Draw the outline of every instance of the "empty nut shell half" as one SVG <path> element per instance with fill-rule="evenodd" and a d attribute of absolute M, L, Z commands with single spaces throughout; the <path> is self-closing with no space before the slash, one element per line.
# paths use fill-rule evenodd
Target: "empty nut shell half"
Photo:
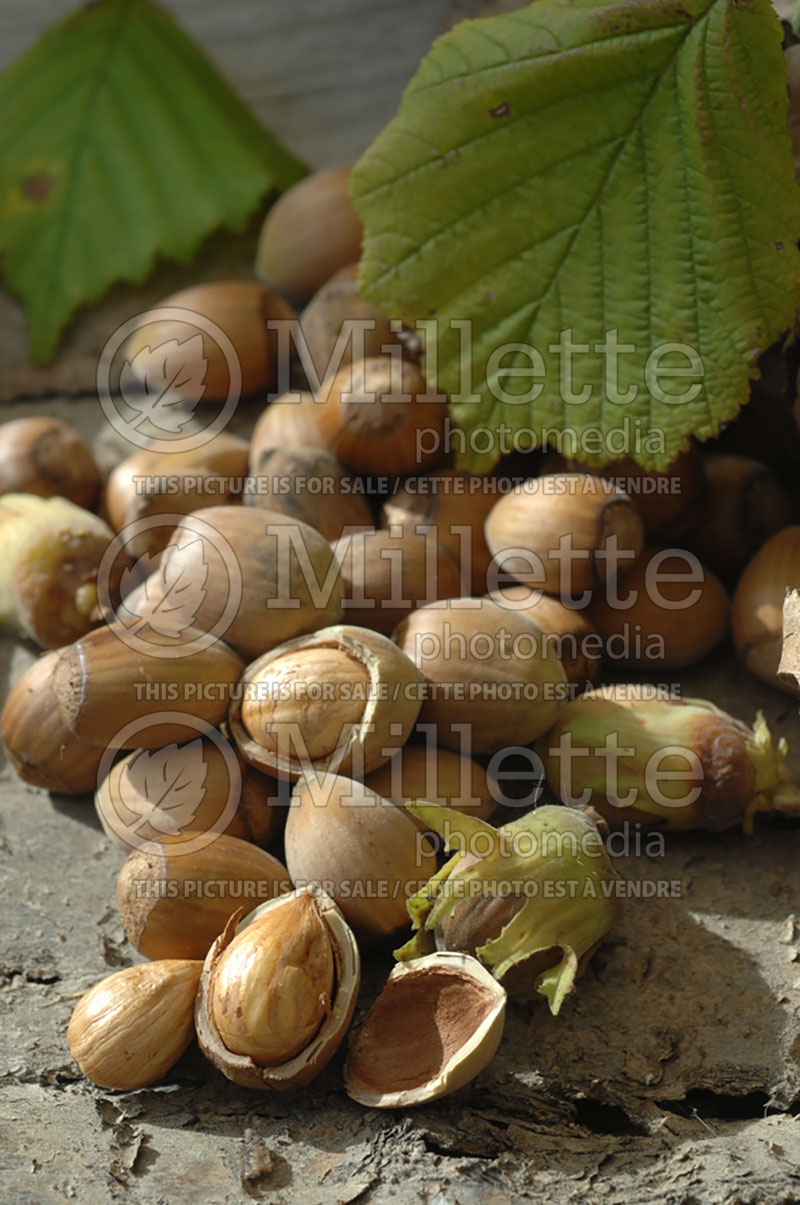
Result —
<path fill-rule="evenodd" d="M 229 712 L 229 728 L 241 754 L 250 765 L 283 779 L 296 780 L 303 772 L 323 770 L 362 775 L 386 762 L 407 740 L 416 721 L 424 694 L 424 678 L 412 661 L 385 636 L 357 627 L 339 624 L 287 642 L 261 656 L 248 667 Z"/>
<path fill-rule="evenodd" d="M 324 1068 L 342 1042 L 351 1021 L 360 983 L 360 958 L 355 938 L 334 902 L 326 894 L 303 888 L 262 905 L 237 927 L 235 916 L 208 952 L 195 1005 L 195 1021 L 200 1047 L 211 1062 L 231 1080 L 246 1087 L 283 1090 L 308 1083 Z M 233 1051 L 225 1042 L 220 1027 L 230 1021 L 236 1039 L 226 1032 L 230 1045 L 255 1049 L 264 1044 L 291 1049 L 295 1038 L 314 1027 L 308 1014 L 319 976 L 326 980 L 321 997 L 320 1024 L 299 1050 L 280 1062 L 258 1060 L 250 1054 Z M 297 914 L 299 904 L 303 905 L 299 924 Z M 308 965 L 313 952 L 315 967 Z"/>
<path fill-rule="evenodd" d="M 475 958 L 461 953 L 440 952 L 395 967 L 375 1005 L 352 1036 L 344 1076 L 347 1095 L 363 1105 L 375 1108 L 397 1108 L 427 1102 L 450 1094 L 470 1082 L 489 1064 L 503 1035 L 507 993 Z"/>

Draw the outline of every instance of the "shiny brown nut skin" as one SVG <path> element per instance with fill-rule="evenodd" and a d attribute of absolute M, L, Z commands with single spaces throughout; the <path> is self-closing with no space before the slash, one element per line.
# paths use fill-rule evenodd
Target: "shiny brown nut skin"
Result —
<path fill-rule="evenodd" d="M 55 418 L 38 415 L 11 420 L 0 425 L 0 493 L 25 493 L 48 497 L 63 497 L 81 507 L 91 509 L 96 501 L 100 483 L 100 475 L 92 453 L 82 438 L 68 425 Z"/>
<path fill-rule="evenodd" d="M 140 527 L 126 536 L 126 549 L 131 558 L 160 553 L 168 544 L 178 520 L 147 526 L 143 521 L 159 515 L 180 516 L 201 508 L 211 499 L 220 504 L 231 504 L 238 500 L 247 471 L 249 444 L 223 431 L 204 445 L 190 451 L 164 452 L 141 450 L 124 459 L 111 472 L 103 490 L 104 512 L 112 528 L 119 533 L 135 522 Z"/>
<path fill-rule="evenodd" d="M 497 800 L 493 791 L 497 789 L 493 779 L 479 762 L 450 750 L 435 746 L 406 744 L 389 762 L 367 774 L 364 779 L 364 784 L 379 795 L 402 807 L 419 800 L 446 806 L 487 821 L 497 808 Z M 426 826 L 422 821 L 412 816 L 417 826 L 424 830 Z"/>
<path fill-rule="evenodd" d="M 97 785 L 97 776 L 103 750 L 75 736 L 59 717 L 54 689 L 54 673 L 60 657 L 60 650 L 46 653 L 37 659 L 13 685 L 6 699 L 0 719 L 4 752 L 15 772 L 27 784 L 60 794 L 79 795 L 91 793 Z"/>
<path fill-rule="evenodd" d="M 492 557 L 485 540 L 484 524 L 498 497 L 492 490 L 490 479 L 442 468 L 426 476 L 412 479 L 402 486 L 384 503 L 381 513 L 381 526 L 385 528 L 401 527 L 410 532 L 430 532 L 449 554 L 459 569 L 462 582 L 460 593 L 470 592 L 478 595 L 488 590 L 487 579 Z"/>
<path fill-rule="evenodd" d="M 348 197 L 350 165 L 342 165 L 312 173 L 287 190 L 270 209 L 263 224 L 256 253 L 255 275 L 271 287 L 296 299 L 310 298 L 338 270 L 358 260 L 360 256 L 362 228 Z"/>
<path fill-rule="evenodd" d="M 134 375 L 142 379 L 149 357 L 146 353 L 174 342 L 186 345 L 182 353 L 182 370 L 196 380 L 196 389 L 187 395 L 191 401 L 224 402 L 233 391 L 246 395 L 269 389 L 277 380 L 277 334 L 267 326 L 270 321 L 294 320 L 294 311 L 282 297 L 253 280 L 207 281 L 179 291 L 163 299 L 153 310 L 152 322 L 145 315 L 126 343 L 126 357 Z M 229 363 L 230 351 L 200 325 L 193 324 L 191 314 L 199 315 L 220 329 L 232 345 L 235 367 Z M 165 309 L 187 310 L 187 319 L 159 315 Z"/>
<path fill-rule="evenodd" d="M 644 523 L 647 539 L 653 543 L 679 538 L 691 528 L 706 504 L 707 489 L 704 471 L 704 457 L 697 444 L 692 443 L 688 448 L 680 453 L 668 468 L 660 472 L 647 471 L 631 457 L 624 457 L 613 461 L 599 469 L 590 468 L 574 460 L 566 460 L 566 471 L 588 472 L 612 482 L 629 495 Z"/>
<path fill-rule="evenodd" d="M 327 446 L 318 429 L 317 420 L 317 408 L 313 393 L 301 390 L 296 390 L 281 395 L 268 405 L 257 421 L 251 437 L 249 456 L 250 473 L 256 473 L 265 455 L 277 449 L 319 448 L 327 450 Z"/>
<path fill-rule="evenodd" d="M 243 501 L 245 506 L 281 513 L 312 526 L 330 541 L 338 539 L 347 530 L 372 526 L 372 516 L 364 494 L 358 490 L 358 482 L 327 450 L 313 447 L 265 449 L 254 466 L 252 475 L 244 482 Z"/>
<path fill-rule="evenodd" d="M 358 473 L 370 475 L 395 475 L 421 471 L 441 460 L 446 414 L 445 398 L 428 387 L 417 366 L 406 358 L 394 357 L 387 354 L 347 365 L 323 381 L 316 397 L 318 430 L 326 445 L 341 462 Z"/>
<path fill-rule="evenodd" d="M 133 648 L 125 641 L 125 625 L 112 624 L 98 628 L 61 651 L 54 673 L 53 686 L 61 722 L 78 737 L 94 745 L 119 748 L 159 748 L 193 739 L 205 726 L 214 727 L 224 719 L 230 696 L 245 667 L 240 657 L 220 640 L 203 649 L 195 648 L 191 655 L 184 655 L 187 645 L 194 645 L 204 634 L 196 629 L 187 629 L 180 640 L 170 640 L 151 653 Z M 149 725 L 150 718 L 157 720 L 165 711 L 164 693 L 177 690 L 180 708 L 194 723 L 169 718 L 176 713 L 168 711 L 164 721 Z M 136 681 L 151 685 L 150 691 L 135 691 Z M 119 734 L 130 725 L 131 730 L 125 738 Z"/>
<path fill-rule="evenodd" d="M 487 597 L 496 602 L 520 613 L 532 620 L 552 641 L 556 654 L 563 664 L 568 681 L 580 692 L 599 680 L 602 666 L 601 654 L 602 640 L 586 609 L 578 610 L 565 606 L 557 597 L 520 585 L 510 585 L 492 592 Z"/>
<path fill-rule="evenodd" d="M 281 792 L 279 784 L 242 760 L 222 734 L 215 732 L 210 736 L 197 735 L 185 744 L 169 744 L 157 750 L 134 750 L 115 762 L 95 791 L 95 808 L 106 835 L 126 853 L 150 841 L 180 844 L 185 842 L 184 830 L 223 833 L 266 848 L 281 838 L 290 791 Z M 99 763 L 103 750 L 89 746 Z"/>
<path fill-rule="evenodd" d="M 231 916 L 243 909 L 245 914 L 264 902 L 293 889 L 286 867 L 274 857 L 251 843 L 226 835 L 218 835 L 209 844 L 184 853 L 167 843 L 151 842 L 146 850 L 134 850 L 128 856 L 118 876 L 116 892 L 118 906 L 127 937 L 136 950 L 148 959 L 178 958 L 203 959 Z"/>
<path fill-rule="evenodd" d="M 729 629 L 731 608 L 728 594 L 718 577 L 693 556 L 678 549 L 647 547 L 619 585 L 612 601 L 602 589 L 597 592 L 588 610 L 588 615 L 602 638 L 605 662 L 623 668 L 656 671 L 684 668 L 699 661 L 723 640 Z M 670 580 L 670 576 L 684 580 Z"/>
<path fill-rule="evenodd" d="M 565 670 L 534 622 L 487 599 L 460 598 L 430 604 L 411 613 L 396 629 L 393 639 L 422 672 L 428 683 L 428 694 L 420 712 L 419 723 L 433 725 L 437 744 L 466 754 L 492 754 L 511 745 L 528 745 L 551 727 L 570 694 Z"/>
<path fill-rule="evenodd" d="M 316 292 L 300 316 L 300 327 L 305 344 L 305 352 L 309 358 L 318 381 L 357 358 L 366 358 L 382 354 L 385 346 L 398 343 L 398 334 L 393 331 L 389 317 L 376 307 L 358 295 L 358 265 L 354 263 L 339 270 Z M 354 331 L 341 348 L 341 360 L 336 349 L 344 329 L 346 334 L 349 329 Z M 347 322 L 360 324 L 356 328 L 347 328 Z M 304 353 L 300 350 L 301 361 L 305 364 Z"/>
<path fill-rule="evenodd" d="M 135 615 L 143 620 L 170 598 L 172 582 L 191 583 L 197 574 L 198 548 L 204 574 L 202 594 L 190 617 L 192 624 L 209 633 L 215 632 L 240 654 L 249 660 L 287 640 L 339 621 L 341 617 L 342 580 L 329 544 L 315 528 L 278 512 L 239 506 L 201 508 L 180 521 L 155 573 L 145 584 L 145 597 L 136 596 Z"/>
<path fill-rule="evenodd" d="M 336 902 L 361 943 L 372 943 L 408 925 L 405 899 L 434 873 L 437 860 L 428 843 L 408 814 L 360 783 L 343 776 L 326 774 L 296 783 L 285 835 L 286 862 L 292 876 L 298 882 L 320 882 Z"/>
<path fill-rule="evenodd" d="M 343 613 L 347 622 L 389 635 L 407 614 L 421 605 L 441 599 L 460 596 L 461 578 L 456 563 L 442 546 L 438 544 L 433 533 L 426 535 L 403 529 L 392 528 L 388 530 L 368 531 L 344 536 L 333 543 L 334 556 L 341 566 L 343 582 Z"/>
<path fill-rule="evenodd" d="M 564 473 L 532 478 L 522 483 L 495 504 L 485 523 L 486 540 L 498 566 L 522 583 L 534 585 L 565 600 L 566 596 L 579 597 L 629 570 L 644 546 L 644 524 L 630 498 L 611 484 L 590 474 Z"/>

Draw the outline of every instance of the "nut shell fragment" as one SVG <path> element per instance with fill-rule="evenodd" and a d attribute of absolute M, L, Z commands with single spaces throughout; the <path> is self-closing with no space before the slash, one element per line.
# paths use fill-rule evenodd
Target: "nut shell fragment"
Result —
<path fill-rule="evenodd" d="M 481 964 L 469 955 L 453 952 L 439 952 L 394 968 L 378 1001 L 352 1036 L 344 1076 L 346 1091 L 351 1098 L 368 1107 L 395 1108 L 422 1103 L 448 1095 L 473 1080 L 489 1063 L 496 1051 L 503 1033 L 507 993 Z"/>

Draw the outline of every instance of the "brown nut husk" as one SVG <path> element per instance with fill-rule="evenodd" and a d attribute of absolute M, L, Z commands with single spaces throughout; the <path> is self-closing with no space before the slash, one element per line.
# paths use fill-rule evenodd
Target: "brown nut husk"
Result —
<path fill-rule="evenodd" d="M 388 763 L 366 775 L 363 785 L 402 808 L 420 799 L 488 820 L 498 806 L 493 791 L 497 790 L 494 780 L 479 762 L 450 750 L 434 746 L 412 745 L 406 744 Z M 418 826 L 424 830 L 425 824 L 407 812 Z"/>
<path fill-rule="evenodd" d="M 356 472 L 375 475 L 419 472 L 441 460 L 446 412 L 445 398 L 427 387 L 418 367 L 410 361 L 386 354 L 347 365 L 323 382 L 317 395 L 317 427 L 326 445 L 341 462 Z"/>
<path fill-rule="evenodd" d="M 111 473 L 104 489 L 105 514 L 115 531 L 120 532 L 130 525 L 157 516 L 186 515 L 202 506 L 211 497 L 220 504 L 230 504 L 237 500 L 242 490 L 248 462 L 248 446 L 245 441 L 226 433 L 221 433 L 198 449 L 180 452 L 159 452 L 140 450 L 119 463 Z M 126 541 L 126 549 L 132 558 L 161 553 L 169 542 L 175 525 L 167 522 L 134 531 Z"/>
<path fill-rule="evenodd" d="M 317 407 L 312 393 L 304 391 L 294 391 L 281 395 L 268 405 L 257 421 L 250 442 L 249 463 L 250 471 L 255 473 L 265 454 L 277 449 L 318 448 L 326 450 L 326 444 L 319 432 L 317 424 Z"/>
<path fill-rule="evenodd" d="M 343 578 L 343 612 L 348 622 L 389 635 L 407 614 L 420 606 L 444 598 L 460 596 L 461 580 L 457 565 L 437 542 L 433 533 L 423 534 L 393 528 L 389 530 L 359 532 L 346 535 L 334 543 L 333 550 Z"/>
<path fill-rule="evenodd" d="M 0 498 L 0 621 L 44 648 L 59 648 L 89 632 L 96 622 L 97 580 L 100 563 L 113 535 L 107 524 L 93 514 L 62 498 L 45 498 L 24 494 L 8 494 Z M 112 596 L 116 594 L 126 562 L 124 557 L 119 559 L 110 578 L 109 587 Z"/>
<path fill-rule="evenodd" d="M 222 833 L 267 847 L 282 833 L 289 790 L 281 800 L 278 783 L 242 761 L 231 744 L 216 732 L 213 738 L 199 735 L 185 745 L 171 744 L 156 750 L 134 750 L 111 767 L 95 794 L 95 807 L 107 837 L 127 852 L 152 842 L 185 844 L 187 833 Z M 102 753 L 94 747 L 98 762 Z"/>
<path fill-rule="evenodd" d="M 338 539 L 345 530 L 372 526 L 372 517 L 364 495 L 359 490 L 359 484 L 329 452 L 320 448 L 299 447 L 265 450 L 254 467 L 253 474 L 244 482 L 243 501 L 245 506 L 277 512 L 310 525 L 329 541 Z"/>
<path fill-rule="evenodd" d="M 510 585 L 486 595 L 489 599 L 532 620 L 544 634 L 564 668 L 568 683 L 580 692 L 589 684 L 595 684 L 600 677 L 602 640 L 595 626 L 587 616 L 587 611 L 567 607 L 559 599 L 523 585 Z"/>
<path fill-rule="evenodd" d="M 399 1108 L 424 1103 L 449 1095 L 473 1080 L 491 1061 L 501 1041 L 505 1019 L 506 991 L 476 959 L 463 953 L 439 952 L 394 967 L 378 1000 L 351 1036 L 344 1074 L 345 1089 L 351 1098 L 370 1108 Z"/>
<path fill-rule="evenodd" d="M 83 508 L 91 509 L 96 501 L 100 482 L 100 476 L 90 449 L 74 430 L 57 419 L 43 416 L 28 416 L 0 424 L 0 494 L 13 493 L 33 494 L 43 497 L 62 497 Z"/>
<path fill-rule="evenodd" d="M 734 580 L 750 559 L 769 538 L 788 524 L 791 518 L 791 503 L 776 474 L 770 467 L 749 457 L 726 452 L 709 452 L 703 456 L 702 465 L 706 483 L 706 501 L 695 524 L 685 537 L 685 545 L 727 582 Z"/>
<path fill-rule="evenodd" d="M 395 631 L 394 640 L 423 673 L 429 688 L 419 716 L 421 724 L 434 724 L 437 744 L 465 753 L 492 754 L 510 745 L 527 745 L 550 728 L 570 694 L 563 666 L 534 622 L 489 600 L 461 598 L 435 603 L 412 612 Z"/>
<path fill-rule="evenodd" d="M 381 526 L 401 529 L 411 532 L 431 533 L 457 566 L 462 583 L 459 593 L 481 594 L 487 590 L 487 576 L 492 557 L 485 540 L 484 524 L 497 499 L 489 478 L 448 470 L 439 470 L 429 475 L 410 479 L 384 503 L 381 514 Z"/>
<path fill-rule="evenodd" d="M 68 1040 L 72 1056 L 85 1076 L 100 1087 L 128 1091 L 140 1088 L 159 1079 L 174 1065 L 194 1038 L 193 1007 L 203 962 L 186 960 L 167 960 L 128 967 L 104 978 L 84 995 L 73 1010 L 68 1029 Z"/>
<path fill-rule="evenodd" d="M 255 275 L 273 288 L 299 300 L 309 298 L 338 270 L 358 260 L 360 256 L 362 228 L 348 197 L 350 164 L 312 173 L 287 190 L 270 209 L 263 224 L 256 253 Z"/>
<path fill-rule="evenodd" d="M 754 675 L 770 685 L 794 694 L 800 693 L 800 687 L 795 686 L 790 678 L 777 676 L 783 636 L 783 607 L 787 590 L 800 588 L 800 526 L 791 526 L 772 536 L 750 561 L 741 577 L 734 593 L 731 617 L 733 639 L 739 659 Z"/>
<path fill-rule="evenodd" d="M 152 654 L 131 647 L 126 641 L 127 630 L 123 624 L 111 624 L 95 630 L 62 651 L 54 671 L 53 686 L 61 722 L 80 739 L 103 747 L 156 749 L 193 739 L 204 726 L 214 727 L 224 719 L 230 697 L 244 667 L 238 655 L 219 640 L 204 648 L 199 647 L 186 656 L 186 649 L 202 639 L 203 633 L 190 627 L 177 639 L 165 638 L 159 647 L 154 635 Z M 148 720 L 164 715 L 163 722 L 147 724 Z M 131 725 L 131 731 L 124 736 L 121 731 Z M 164 702 L 177 697 L 178 703 Z"/>
<path fill-rule="evenodd" d="M 386 636 L 353 626 L 337 625 L 290 641 L 267 653 L 248 666 L 242 678 L 242 689 L 231 703 L 228 719 L 231 735 L 245 761 L 282 779 L 295 780 L 304 773 L 323 771 L 355 772 L 359 777 L 383 763 L 408 739 L 418 716 L 424 691 L 424 680 L 414 664 Z"/>
<path fill-rule="evenodd" d="M 296 785 L 285 831 L 285 856 L 291 877 L 297 882 L 320 883 L 336 901 L 361 942 L 372 942 L 397 931 L 408 923 L 405 899 L 434 873 L 437 861 L 429 842 L 405 812 L 360 783 L 346 777 L 328 774 L 302 780 Z"/>
<path fill-rule="evenodd" d="M 656 671 L 683 668 L 701 660 L 726 636 L 729 627 L 730 601 L 726 590 L 715 574 L 700 564 L 692 554 L 676 549 L 647 547 L 612 595 L 598 590 L 587 612 L 601 636 L 605 663 L 623 668 Z"/>
<path fill-rule="evenodd" d="M 644 543 L 644 525 L 631 499 L 612 484 L 590 474 L 550 474 L 527 480 L 497 502 L 486 520 L 485 535 L 490 550 L 501 569 L 523 583 L 537 586 L 565 601 L 595 589 L 604 582 L 624 575 L 641 551 Z"/>
<path fill-rule="evenodd" d="M 148 959 L 180 958 L 203 959 L 234 913 L 249 912 L 262 903 L 293 890 L 286 867 L 271 855 L 248 842 L 223 834 L 206 844 L 208 833 L 185 834 L 183 848 L 164 842 L 147 842 L 147 847 L 130 853 L 118 876 L 116 894 L 125 932 L 133 947 Z"/>
<path fill-rule="evenodd" d="M 398 336 L 392 329 L 389 317 L 358 294 L 358 263 L 353 263 L 339 270 L 319 289 L 300 315 L 300 326 L 305 345 L 305 351 L 313 365 L 318 382 L 355 359 L 363 359 L 383 354 L 384 346 L 399 343 Z M 305 362 L 302 350 L 301 359 Z"/>
<path fill-rule="evenodd" d="M 157 621 L 176 606 L 181 617 L 180 590 L 202 580 L 187 621 L 207 633 L 215 633 L 245 658 L 256 657 L 287 640 L 336 622 L 341 618 L 342 581 L 329 544 L 315 528 L 279 513 L 229 505 L 203 509 L 181 519 L 156 571 L 126 605 L 135 620 Z"/>
<path fill-rule="evenodd" d="M 633 458 L 625 457 L 611 462 L 598 469 L 588 468 L 577 461 L 569 460 L 565 463 L 568 472 L 589 472 L 610 482 L 630 497 L 643 521 L 647 538 L 652 542 L 678 538 L 690 528 L 704 503 L 706 487 L 703 469 L 703 454 L 694 442 L 666 469 L 660 472 L 644 470 Z"/>
<path fill-rule="evenodd" d="M 132 374 L 144 383 L 154 355 L 162 361 L 171 351 L 180 355 L 177 366 L 188 383 L 182 387 L 187 401 L 221 402 L 237 389 L 223 346 L 202 327 L 192 322 L 191 314 L 198 314 L 219 328 L 231 342 L 241 376 L 240 393 L 245 395 L 270 388 L 276 379 L 277 364 L 275 332 L 267 328 L 270 320 L 294 320 L 294 311 L 283 298 L 254 281 L 210 281 L 184 289 L 165 298 L 155 307 L 152 320 L 145 315 L 126 343 L 126 356 Z M 168 308 L 189 311 L 185 320 L 159 316 L 159 311 Z"/>
<path fill-rule="evenodd" d="M 234 916 L 206 958 L 195 1007 L 195 1022 L 201 1050 L 230 1080 L 249 1088 L 283 1090 L 309 1083 L 328 1063 L 343 1040 L 353 1015 L 360 982 L 360 960 L 357 943 L 337 906 L 325 893 L 303 888 L 263 905 L 237 927 Z"/>
<path fill-rule="evenodd" d="M 56 793 L 72 795 L 85 794 L 94 791 L 103 750 L 76 737 L 63 722 L 58 714 L 54 685 L 55 670 L 61 654 L 57 650 L 41 655 L 23 674 L 9 692 L 0 717 L 3 745 L 7 759 L 20 778 L 28 784 Z"/>

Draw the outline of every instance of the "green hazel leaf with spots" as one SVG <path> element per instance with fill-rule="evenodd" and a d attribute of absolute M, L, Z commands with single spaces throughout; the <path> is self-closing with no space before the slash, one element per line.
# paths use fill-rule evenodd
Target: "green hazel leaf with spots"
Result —
<path fill-rule="evenodd" d="M 33 354 L 40 363 L 51 359 L 65 325 L 78 307 L 99 298 L 114 281 L 143 281 L 159 255 L 188 262 L 204 238 L 221 225 L 242 230 L 261 199 L 273 189 L 284 189 L 303 176 L 305 168 L 265 130 L 201 51 L 162 9 L 150 0 L 98 0 L 57 25 L 0 77 L 0 268 L 8 286 L 26 305 Z"/>
<path fill-rule="evenodd" d="M 780 26 L 768 0 L 649 0 L 646 4 L 540 0 L 506 16 L 464 22 L 436 42 L 403 96 L 398 114 L 355 166 L 350 194 L 366 229 L 359 287 L 364 296 L 398 318 L 425 323 L 427 372 L 451 398 L 451 412 L 465 434 L 452 440 L 462 468 L 486 472 L 513 443 L 551 443 L 595 466 L 627 453 L 648 469 L 665 469 L 692 435 L 707 440 L 746 403 L 758 355 L 792 324 L 798 301 L 800 198 L 793 176 Z"/>

